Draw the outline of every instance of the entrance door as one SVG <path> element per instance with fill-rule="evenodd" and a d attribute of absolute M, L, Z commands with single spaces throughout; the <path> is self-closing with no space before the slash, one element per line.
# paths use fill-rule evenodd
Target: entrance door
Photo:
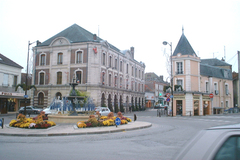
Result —
<path fill-rule="evenodd" d="M 199 100 L 194 100 L 194 116 L 200 115 L 199 114 Z"/>
<path fill-rule="evenodd" d="M 176 109 L 176 115 L 182 115 L 182 100 L 176 100 L 176 106 L 177 104 Z"/>

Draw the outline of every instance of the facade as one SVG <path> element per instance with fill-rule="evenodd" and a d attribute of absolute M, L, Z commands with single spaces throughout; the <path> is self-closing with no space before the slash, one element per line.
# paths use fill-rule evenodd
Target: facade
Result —
<path fill-rule="evenodd" d="M 34 94 L 34 105 L 46 107 L 50 105 L 54 98 L 65 96 L 69 96 L 70 90 L 69 83 L 75 80 L 79 83 L 76 87 L 76 90 L 88 92 L 93 101 L 96 106 L 118 107 L 123 106 L 126 108 L 133 105 L 144 106 L 144 87 L 145 83 L 144 78 L 145 64 L 141 62 L 137 62 L 134 58 L 134 49 L 132 46 L 130 50 L 120 51 L 119 49 L 86 30 L 76 24 L 75 24 L 42 43 L 38 43 L 36 47 L 32 48 L 35 54 L 34 61 L 33 84 L 39 89 Z"/>
<path fill-rule="evenodd" d="M 146 107 L 152 107 L 158 104 L 164 105 L 169 104 L 166 101 L 166 97 L 164 97 L 165 93 L 164 90 L 164 86 L 169 86 L 169 83 L 168 83 L 163 80 L 163 76 L 158 76 L 154 73 L 152 72 L 148 72 L 150 73 L 145 73 L 145 101 Z"/>
<path fill-rule="evenodd" d="M 18 110 L 19 107 L 22 99 L 23 102 L 24 96 L 24 92 L 21 88 L 17 91 L 15 91 L 15 87 L 21 82 L 21 70 L 24 68 L 13 61 L 1 54 L 0 55 L 0 114 L 8 113 L 8 111 L 14 111 Z"/>
<path fill-rule="evenodd" d="M 201 59 L 197 56 L 184 34 L 183 32 L 182 35 L 172 56 L 173 72 L 173 84 L 174 88 L 173 109 L 173 115 L 207 115 L 223 113 L 224 110 L 230 108 L 234 106 L 233 101 L 233 89 L 231 65 L 227 64 L 225 61 L 216 59 Z M 211 93 L 214 95 L 213 98 L 208 97 Z"/>

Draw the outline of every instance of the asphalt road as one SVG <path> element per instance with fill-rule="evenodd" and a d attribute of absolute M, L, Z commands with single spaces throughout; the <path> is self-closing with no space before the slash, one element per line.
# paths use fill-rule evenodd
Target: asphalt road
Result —
<path fill-rule="evenodd" d="M 157 117 L 157 109 L 152 109 L 147 111 L 130 113 L 124 115 L 133 119 L 133 115 L 136 114 L 139 121 L 144 121 L 152 123 L 152 127 L 144 129 L 106 134 L 66 136 L 46 137 L 24 137 L 0 136 L 0 160 L 13 160 L 30 159 L 39 160 L 45 159 L 62 160 L 69 159 L 73 160 L 78 159 L 87 159 L 121 160 L 137 160 L 173 159 L 175 156 L 187 142 L 197 134 L 200 130 L 215 126 L 240 123 L 240 114 L 217 115 L 211 116 L 181 117 L 183 116 L 173 117 Z M 8 123 L 16 117 L 12 116 L 5 116 L 5 122 Z"/>

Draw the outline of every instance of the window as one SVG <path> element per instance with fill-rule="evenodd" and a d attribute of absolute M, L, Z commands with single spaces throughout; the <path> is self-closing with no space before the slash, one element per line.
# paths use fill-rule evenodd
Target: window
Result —
<path fill-rule="evenodd" d="M 227 100 L 226 102 L 226 108 L 230 107 L 229 106 L 229 104 Z"/>
<path fill-rule="evenodd" d="M 183 69 L 182 62 L 177 62 L 177 74 L 183 74 Z"/>
<path fill-rule="evenodd" d="M 126 70 L 127 75 L 128 73 L 128 65 L 127 63 Z"/>
<path fill-rule="evenodd" d="M 40 80 L 39 85 L 44 85 L 44 73 L 40 73 Z"/>
<path fill-rule="evenodd" d="M 3 81 L 3 86 L 8 86 L 9 84 L 8 83 L 9 75 L 8 74 L 4 74 Z"/>
<path fill-rule="evenodd" d="M 209 93 L 209 82 L 206 82 L 206 93 Z"/>
<path fill-rule="evenodd" d="M 122 77 L 120 77 L 120 88 L 122 88 Z"/>
<path fill-rule="evenodd" d="M 45 55 L 46 54 L 42 54 L 40 59 L 41 59 L 40 65 L 45 65 L 46 60 Z"/>
<path fill-rule="evenodd" d="M 112 56 L 109 56 L 109 67 L 112 67 Z"/>
<path fill-rule="evenodd" d="M 102 65 L 105 65 L 105 61 L 106 55 L 107 54 L 103 53 L 102 61 Z"/>
<path fill-rule="evenodd" d="M 117 85 L 117 76 L 115 76 L 115 81 L 114 84 L 116 88 Z"/>
<path fill-rule="evenodd" d="M 214 83 L 214 90 L 216 95 L 220 94 L 219 93 L 217 83 Z"/>
<path fill-rule="evenodd" d="M 229 84 L 225 84 L 225 92 L 227 96 L 229 94 L 228 85 Z"/>
<path fill-rule="evenodd" d="M 58 59 L 57 64 L 63 64 L 63 53 L 58 53 Z"/>
<path fill-rule="evenodd" d="M 106 73 L 102 72 L 102 85 L 104 85 L 104 78 L 105 74 Z"/>
<path fill-rule="evenodd" d="M 82 84 L 82 72 L 81 71 L 77 71 L 76 74 L 76 82 Z"/>
<path fill-rule="evenodd" d="M 230 160 L 231 159 L 236 160 L 234 159 L 239 159 L 240 155 L 240 151 L 239 153 L 240 147 L 240 137 L 238 136 L 232 136 L 228 138 L 223 144 L 218 151 L 213 159 L 215 160 L 226 159 Z"/>
<path fill-rule="evenodd" d="M 111 86 L 111 74 L 109 74 L 109 86 Z"/>
<path fill-rule="evenodd" d="M 62 84 L 62 72 L 57 72 L 57 84 Z"/>
<path fill-rule="evenodd" d="M 82 63 L 83 62 L 82 58 L 83 60 L 83 55 L 82 51 L 78 51 L 76 56 L 77 60 L 76 58 L 76 63 Z"/>
<path fill-rule="evenodd" d="M 135 77 L 137 77 L 137 68 L 135 68 Z"/>
<path fill-rule="evenodd" d="M 14 76 L 13 86 L 15 86 L 13 87 L 17 86 L 17 76 Z"/>
<path fill-rule="evenodd" d="M 38 98 L 38 105 L 44 105 L 44 97 L 43 93 L 39 93 Z"/>
<path fill-rule="evenodd" d="M 135 91 L 137 91 L 137 82 L 135 82 Z"/>
<path fill-rule="evenodd" d="M 183 84 L 181 79 L 177 79 L 177 85 L 181 85 L 183 88 Z"/>
<path fill-rule="evenodd" d="M 139 69 L 139 73 L 138 77 L 140 78 L 140 71 Z"/>
<path fill-rule="evenodd" d="M 122 66 L 122 61 L 120 61 L 120 69 L 121 73 L 123 69 Z"/>
<path fill-rule="evenodd" d="M 117 69 L 117 59 L 115 59 L 115 69 Z"/>

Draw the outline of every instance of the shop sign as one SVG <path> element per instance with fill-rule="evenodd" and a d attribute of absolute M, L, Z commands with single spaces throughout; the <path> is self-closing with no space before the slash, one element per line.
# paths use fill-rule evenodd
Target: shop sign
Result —
<path fill-rule="evenodd" d="M 198 96 L 193 96 L 193 99 L 198 99 L 199 101 L 200 97 Z"/>
<path fill-rule="evenodd" d="M 172 99 L 177 100 L 185 100 L 185 96 L 174 96 L 174 98 Z"/>
<path fill-rule="evenodd" d="M 202 100 L 205 101 L 210 101 L 210 98 L 206 97 L 203 97 Z"/>
<path fill-rule="evenodd" d="M 8 95 L 12 96 L 12 93 L 8 92 L 1 92 L 2 94 L 0 95 Z"/>

